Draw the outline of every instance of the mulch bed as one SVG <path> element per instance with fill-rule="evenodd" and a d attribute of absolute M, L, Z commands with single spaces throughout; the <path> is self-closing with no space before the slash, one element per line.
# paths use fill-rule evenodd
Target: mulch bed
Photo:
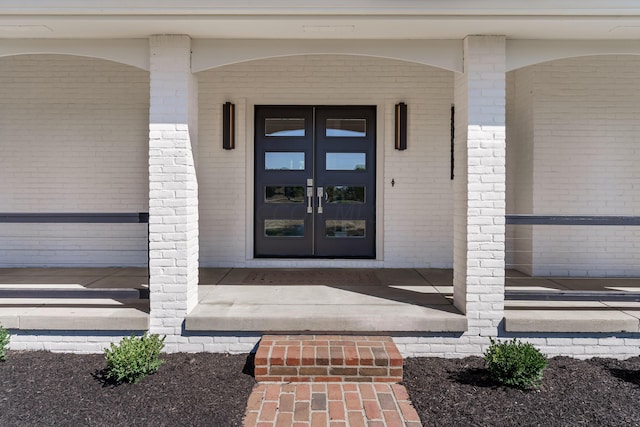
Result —
<path fill-rule="evenodd" d="M 608 359 L 595 359 L 583 361 L 565 357 L 551 358 L 544 374 L 543 383 L 538 390 L 519 390 L 494 384 L 490 379 L 482 359 L 477 357 L 461 359 L 417 358 L 405 359 L 404 384 L 425 426 L 640 426 L 640 358 L 636 357 L 623 361 Z"/>
<path fill-rule="evenodd" d="M 240 426 L 248 397 L 255 382 L 247 372 L 247 355 L 230 355 L 203 353 L 162 355 L 166 361 L 157 373 L 134 385 L 113 385 L 103 379 L 105 363 L 103 355 L 77 355 L 40 352 L 10 352 L 8 360 L 0 363 L 0 426 L 76 426 Z M 640 357 L 619 361 L 611 359 L 595 359 L 584 361 L 562 357 L 552 358 L 545 372 L 542 386 L 536 390 L 517 390 L 492 383 L 481 358 L 471 357 L 463 359 L 409 358 L 405 360 L 404 384 L 425 426 L 640 426 Z"/>
<path fill-rule="evenodd" d="M 103 355 L 86 355 L 58 354 L 43 352 L 9 352 L 8 359 L 0 364 L 0 426 L 9 426 L 241 426 L 247 400 L 255 381 L 251 376 L 242 373 L 248 355 L 230 355 L 205 353 L 193 354 L 170 354 L 161 356 L 165 361 L 157 373 L 147 377 L 136 384 L 114 385 L 104 381 L 103 370 L 106 365 Z"/>

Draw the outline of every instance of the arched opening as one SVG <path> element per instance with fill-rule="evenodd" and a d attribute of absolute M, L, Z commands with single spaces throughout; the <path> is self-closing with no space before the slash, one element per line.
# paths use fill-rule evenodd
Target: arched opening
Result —
<path fill-rule="evenodd" d="M 507 227 L 507 264 L 527 274 L 543 276 L 640 276 L 640 227 L 634 224 L 640 211 L 638 163 L 640 159 L 638 118 L 640 114 L 640 83 L 637 78 L 640 56 L 630 55 L 602 55 L 560 59 L 529 66 L 509 72 L 507 78 L 507 214 L 541 215 L 546 223 L 511 225 Z"/>
<path fill-rule="evenodd" d="M 377 226 L 376 265 L 394 267 L 435 267 L 450 268 L 452 264 L 452 227 L 453 203 L 450 173 L 450 157 L 451 105 L 453 101 L 453 72 L 410 62 L 362 56 L 338 55 L 301 55 L 244 62 L 220 67 L 198 73 L 200 125 L 199 134 L 200 235 L 201 263 L 205 266 L 249 266 L 255 262 L 252 250 L 254 178 L 254 107 L 260 105 L 312 106 L 374 106 L 377 116 L 377 161 L 376 176 Z M 235 151 L 222 150 L 220 127 L 222 104 L 227 101 L 235 102 L 237 117 L 237 145 Z M 409 147 L 405 152 L 393 149 L 394 104 L 401 101 L 407 103 L 409 110 Z M 356 261 L 344 266 L 359 266 Z"/>
<path fill-rule="evenodd" d="M 132 213 L 148 211 L 148 148 L 149 73 L 141 69 L 115 62 L 78 56 L 25 54 L 0 58 L 1 97 L 0 102 L 0 144 L 2 148 L 0 190 L 0 212 L 16 214 L 63 214 Z M 2 239 L 0 266 L 147 266 L 146 228 L 138 224 L 79 223 L 0 223 Z"/>

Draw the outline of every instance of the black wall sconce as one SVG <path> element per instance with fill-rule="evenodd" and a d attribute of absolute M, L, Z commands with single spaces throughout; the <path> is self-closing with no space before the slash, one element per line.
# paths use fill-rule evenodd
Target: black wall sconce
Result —
<path fill-rule="evenodd" d="M 407 105 L 402 102 L 395 105 L 395 150 L 407 150 Z"/>
<path fill-rule="evenodd" d="M 226 102 L 223 106 L 223 149 L 228 150 L 235 149 L 235 105 L 230 102 Z"/>

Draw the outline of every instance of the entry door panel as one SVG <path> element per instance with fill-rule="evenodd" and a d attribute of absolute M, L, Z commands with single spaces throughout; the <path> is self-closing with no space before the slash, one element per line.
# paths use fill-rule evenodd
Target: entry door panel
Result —
<path fill-rule="evenodd" d="M 375 107 L 285 107 L 257 106 L 256 111 L 255 164 L 255 257 L 267 257 L 374 258 L 375 251 Z"/>

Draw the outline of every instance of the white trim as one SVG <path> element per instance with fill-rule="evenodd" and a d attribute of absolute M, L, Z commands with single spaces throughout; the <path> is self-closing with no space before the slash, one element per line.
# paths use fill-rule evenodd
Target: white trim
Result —
<path fill-rule="evenodd" d="M 255 211 L 254 198 L 255 158 L 255 103 L 251 102 L 249 103 L 245 101 L 245 112 L 244 119 L 246 154 L 246 218 L 245 247 L 246 261 L 251 261 L 254 257 L 254 223 L 255 219 L 254 215 Z"/>
<path fill-rule="evenodd" d="M 416 14 L 466 16 L 554 15 L 559 16 L 573 15 L 588 16 L 596 16 L 626 14 L 637 14 L 640 10 L 637 0 L 567 0 L 560 2 L 556 0 L 539 0 L 535 2 L 527 0 L 460 0 L 453 2 L 446 0 L 434 0 L 427 2 L 418 2 L 410 0 L 390 0 L 373 2 L 369 0 L 307 0 L 302 2 L 294 0 L 273 0 L 258 2 L 247 0 L 224 0 L 213 2 L 209 0 L 187 0 L 179 1 L 137 0 L 133 3 L 127 0 L 112 0 L 106 3 L 100 0 L 68 0 L 53 2 L 43 2 L 39 0 L 3 0 L 0 10 L 0 15 L 18 14 L 27 15 L 39 15 L 43 14 L 67 16 L 81 15 L 152 16 L 181 16 L 214 14 L 219 15 L 295 15 L 303 14 L 314 15 L 412 15 Z"/>
<path fill-rule="evenodd" d="M 384 262 L 379 260 L 369 259 L 371 260 L 361 259 L 317 259 L 287 258 L 279 259 L 255 258 L 257 259 L 247 260 L 246 267 L 251 268 L 384 268 Z"/>
<path fill-rule="evenodd" d="M 385 132 L 385 121 L 393 112 L 393 108 L 388 106 L 390 101 L 367 104 L 376 107 L 376 172 L 375 176 L 376 184 L 376 258 L 368 260 L 332 259 L 315 259 L 293 258 L 280 259 L 254 258 L 254 184 L 255 122 L 255 103 L 246 103 L 245 127 L 247 136 L 246 143 L 246 199 L 246 241 L 245 259 L 247 267 L 269 267 L 273 268 L 312 267 L 329 268 L 333 267 L 344 268 L 382 268 L 384 259 L 384 219 L 383 215 L 384 205 L 384 145 L 388 138 Z M 279 105 L 266 102 L 259 105 Z M 352 105 L 342 103 L 334 105 Z M 241 117 L 237 117 L 241 124 Z M 298 105 L 307 105 L 305 102 Z"/>
<path fill-rule="evenodd" d="M 384 261 L 384 198 L 385 170 L 384 166 L 385 162 L 385 144 L 389 142 L 387 138 L 385 126 L 388 115 L 393 113 L 388 107 L 388 102 L 376 103 L 376 195 L 376 209 L 375 213 L 376 217 L 376 260 L 380 261 Z"/>
<path fill-rule="evenodd" d="M 222 40 L 202 39 L 193 41 L 192 48 L 192 72 L 198 72 L 226 65 L 253 60 L 297 55 L 330 54 L 356 55 L 401 60 L 443 68 L 451 71 L 462 72 L 462 52 L 463 44 L 462 40 L 237 40 Z"/>
<path fill-rule="evenodd" d="M 148 39 L 128 39 L 94 40 L 26 39 L 0 39 L 0 57 L 27 54 L 57 54 L 72 55 L 96 58 L 113 61 L 136 67 L 144 70 L 149 71 L 149 44 Z"/>
<path fill-rule="evenodd" d="M 560 59 L 584 56 L 601 55 L 617 55 L 621 54 L 640 55 L 640 45 L 637 40 L 507 40 L 506 45 L 507 56 L 506 57 L 506 71 L 510 71 L 539 63 Z"/>

